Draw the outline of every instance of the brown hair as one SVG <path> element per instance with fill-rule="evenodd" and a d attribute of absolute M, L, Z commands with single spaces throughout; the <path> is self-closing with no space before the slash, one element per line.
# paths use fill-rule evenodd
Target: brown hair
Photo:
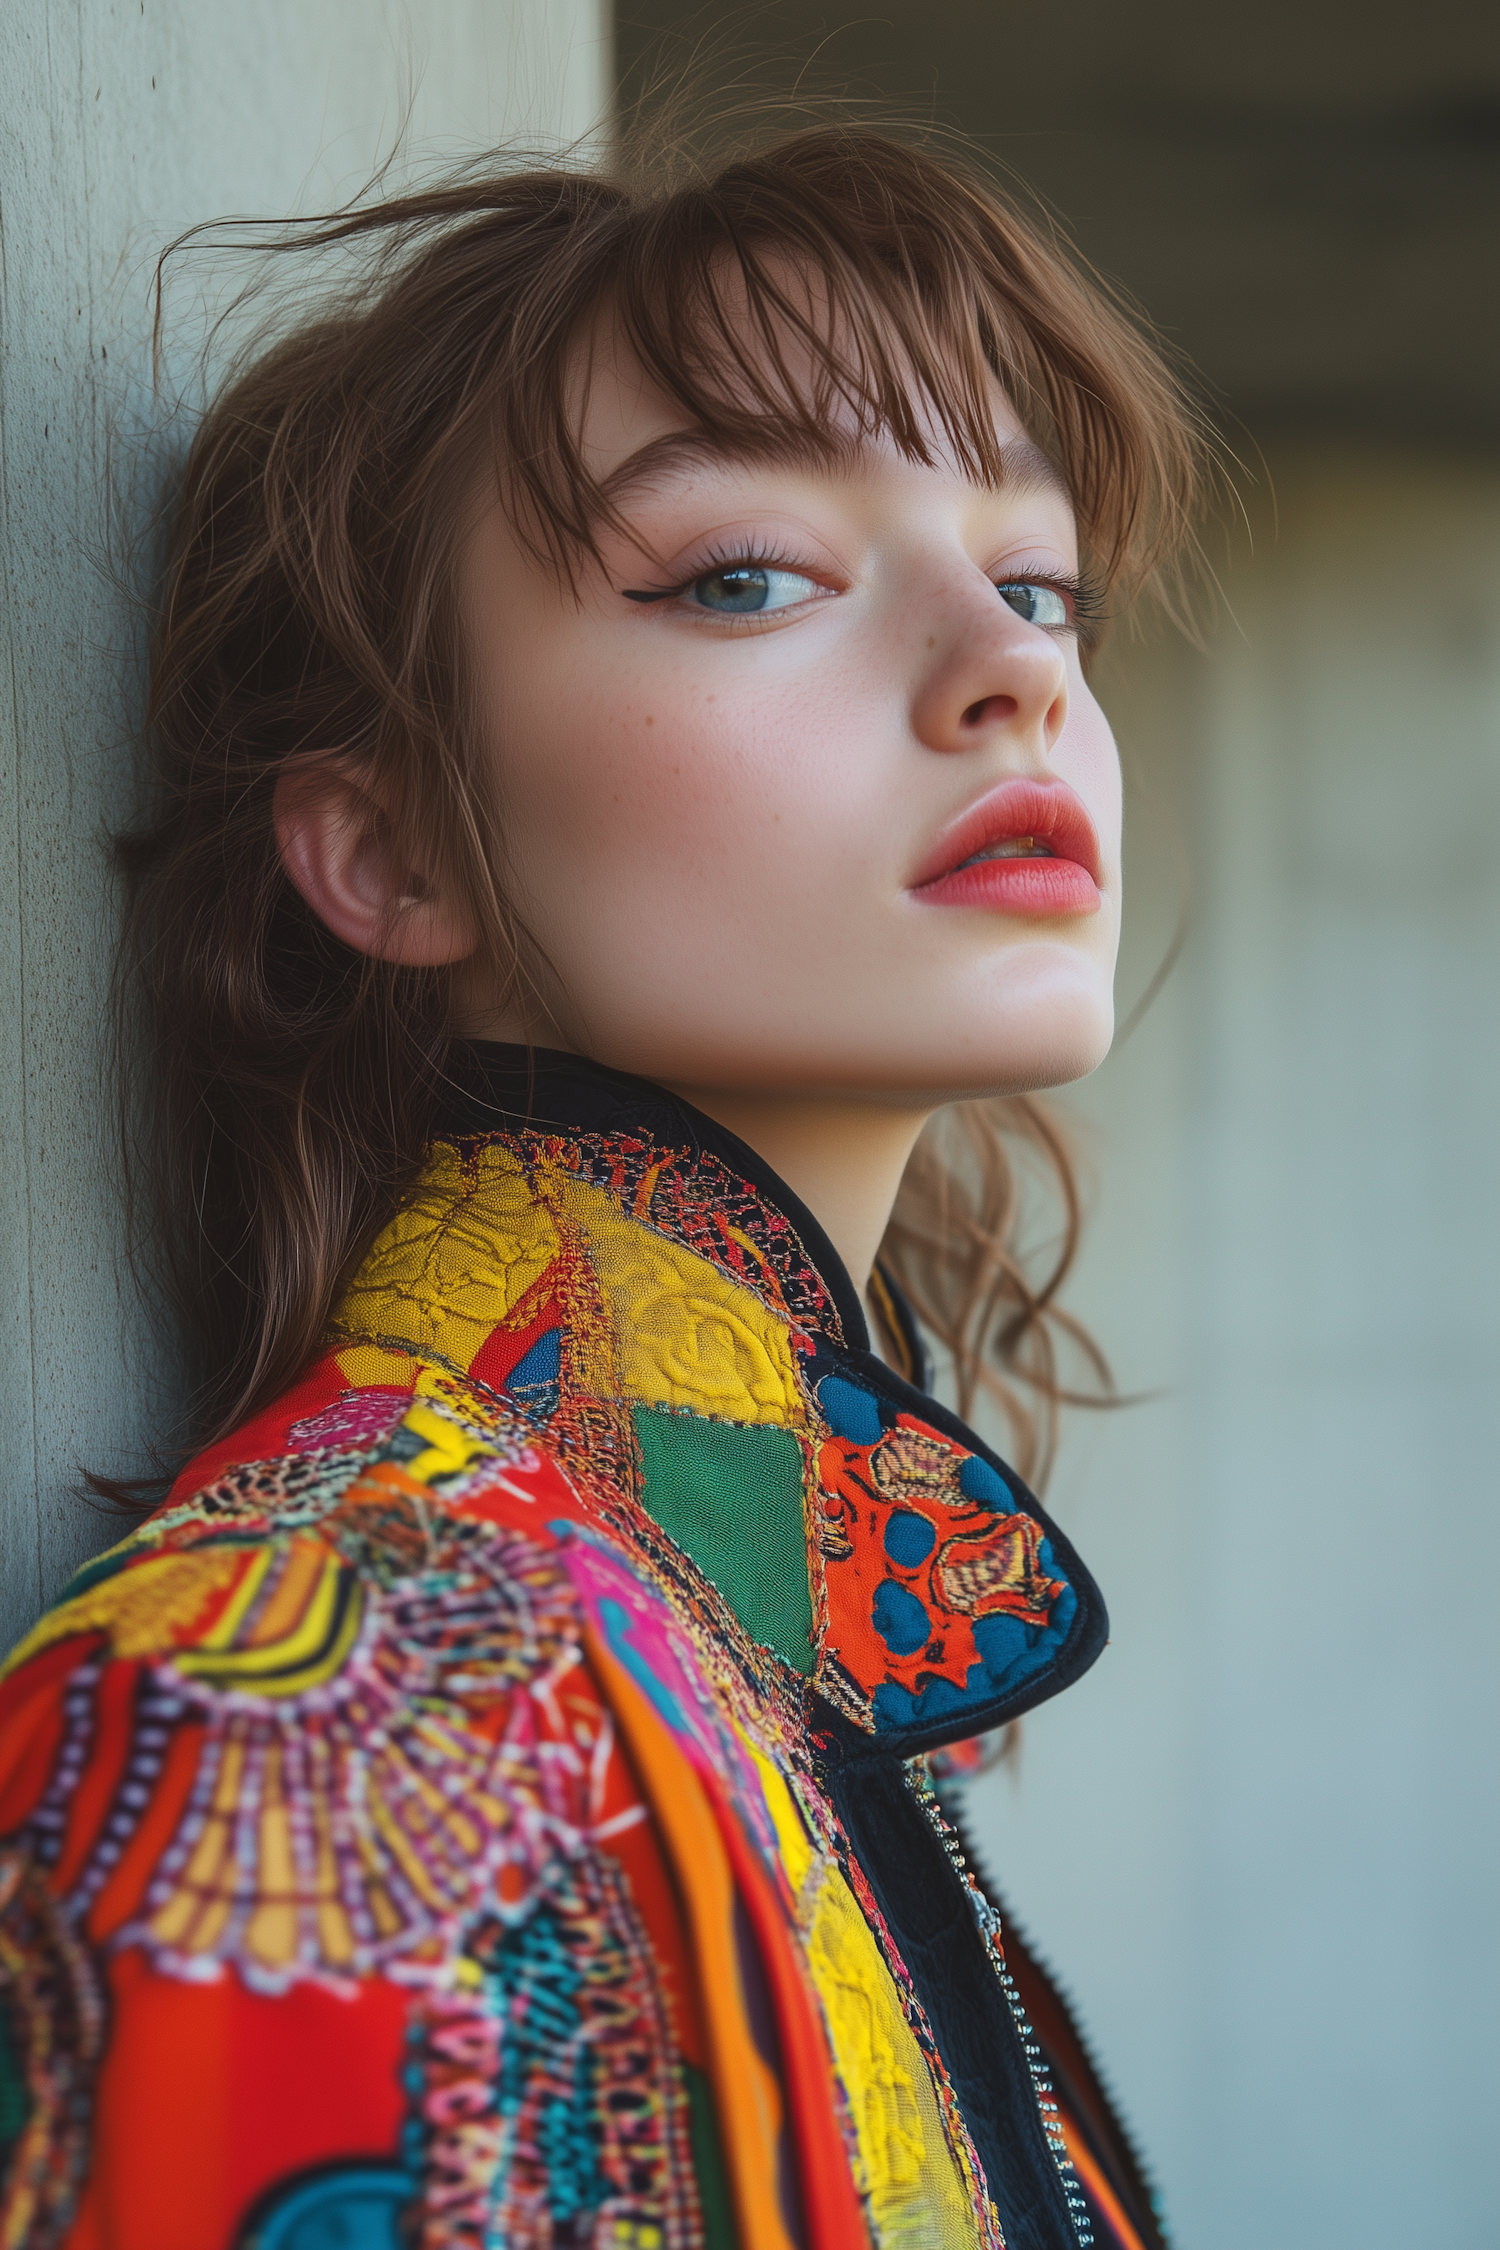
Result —
<path fill-rule="evenodd" d="M 601 316 L 615 320 L 649 374 L 710 437 L 751 420 L 829 455 L 834 401 L 925 462 L 924 405 L 975 479 L 997 482 L 1001 463 L 985 390 L 990 371 L 1069 480 L 1091 575 L 1133 592 L 1180 549 L 1193 508 L 1200 453 L 1192 413 L 1153 346 L 1057 243 L 950 155 L 842 122 L 796 133 L 711 168 L 682 161 L 642 173 L 569 164 L 480 171 L 288 230 L 275 247 L 363 245 L 372 255 L 360 278 L 243 362 L 203 415 L 179 481 L 155 632 L 145 733 L 157 796 L 150 823 L 118 841 L 129 901 L 122 995 L 143 994 L 150 1017 L 131 1160 L 168 1290 L 202 1354 L 199 1435 L 221 1433 L 275 1396 L 316 1351 L 336 1289 L 419 1166 L 450 1039 L 450 973 L 397 966 L 348 951 L 317 921 L 283 873 L 272 831 L 272 790 L 289 759 L 313 751 L 357 758 L 425 864 L 442 866 L 501 975 L 524 981 L 527 946 L 502 889 L 503 850 L 461 646 L 456 578 L 464 529 L 494 486 L 541 564 L 572 573 L 610 510 L 580 457 L 568 383 L 584 335 Z M 970 1114 L 968 1179 L 924 1145 L 904 1191 L 885 1256 L 973 1390 L 982 1362 L 1046 1398 L 1060 1395 L 1047 1318 L 1076 1233 L 1076 1194 L 1067 1155 L 1032 1103 Z M 1070 1216 L 1057 1273 L 1032 1288 L 1007 1244 L 1010 1215 L 996 1116 L 1046 1149 Z M 809 345 L 815 376 L 798 388 L 782 349 L 789 332 Z M 765 350 L 743 344 L 745 306 Z"/>

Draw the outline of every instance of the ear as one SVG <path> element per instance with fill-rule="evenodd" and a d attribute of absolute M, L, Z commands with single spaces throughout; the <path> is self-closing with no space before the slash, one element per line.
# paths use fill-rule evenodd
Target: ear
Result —
<path fill-rule="evenodd" d="M 408 966 L 429 968 L 465 959 L 475 951 L 478 936 L 466 916 L 449 905 L 403 849 L 377 796 L 349 765 L 315 757 L 296 761 L 278 778 L 273 799 L 273 828 L 285 872 L 306 902 L 333 933 L 356 951 Z"/>

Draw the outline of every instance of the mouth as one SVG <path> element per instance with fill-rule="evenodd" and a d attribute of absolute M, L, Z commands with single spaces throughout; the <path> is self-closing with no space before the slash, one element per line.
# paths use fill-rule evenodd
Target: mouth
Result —
<path fill-rule="evenodd" d="M 1000 784 L 967 809 L 942 834 L 911 886 L 911 895 L 926 904 L 975 907 L 1038 918 L 1091 914 L 1100 908 L 1100 848 L 1094 826 L 1081 800 L 1064 783 L 1016 779 Z"/>

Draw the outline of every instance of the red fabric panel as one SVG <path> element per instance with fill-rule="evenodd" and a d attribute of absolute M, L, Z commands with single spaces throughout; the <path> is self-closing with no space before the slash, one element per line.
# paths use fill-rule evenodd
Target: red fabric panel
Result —
<path fill-rule="evenodd" d="M 48 1782 L 62 1733 L 62 1691 L 74 1670 L 99 1648 L 101 1634 L 74 1635 L 44 1650 L 0 1686 L 0 1834 L 12 1832 L 30 1814 Z"/>
<path fill-rule="evenodd" d="M 135 1690 L 141 1667 L 136 1661 L 115 1661 L 105 1667 L 97 1691 L 94 1740 L 69 1811 L 64 1847 L 52 1879 L 52 1889 L 62 1896 L 75 1884 L 110 1807 L 130 1750 Z"/>
<path fill-rule="evenodd" d="M 164 1504 L 170 1505 L 211 1483 L 223 1470 L 238 1464 L 274 1457 L 288 1451 L 288 1433 L 292 1424 L 318 1413 L 351 1387 L 332 1353 L 307 1370 L 298 1383 L 261 1414 L 195 1457 L 177 1476 Z"/>
<path fill-rule="evenodd" d="M 402 2116 L 399 2079 L 407 1998 L 399 1988 L 376 1979 L 358 1984 L 347 1997 L 307 1983 L 275 1996 L 252 1993 L 232 1974 L 201 1985 L 155 1974 L 133 1948 L 111 1964 L 113 2034 L 99 2081 L 93 2170 L 85 2203 L 64 2250 L 227 2250 L 249 2206 L 277 2180 L 322 2161 L 363 2157 L 391 2162 Z"/>

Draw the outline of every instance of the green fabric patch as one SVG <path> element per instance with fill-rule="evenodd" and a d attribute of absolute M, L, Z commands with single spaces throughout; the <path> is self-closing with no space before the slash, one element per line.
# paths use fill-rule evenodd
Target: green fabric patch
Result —
<path fill-rule="evenodd" d="M 643 1505 L 655 1521 L 682 1547 L 728 1602 L 747 1632 L 805 1675 L 814 1669 L 812 1607 L 807 1568 L 801 1449 L 793 1433 L 774 1426 L 746 1426 L 640 1405 L 632 1408 L 644 1471 Z"/>
<path fill-rule="evenodd" d="M 30 2100 L 23 2061 L 15 2041 L 8 2011 L 0 2006 L 0 2163 L 5 2160 L 24 2129 L 30 2110 Z"/>
<path fill-rule="evenodd" d="M 705 2073 L 683 2060 L 681 2066 L 689 2103 L 689 2136 L 703 2222 L 705 2250 L 738 2250 L 738 2236 L 734 2218 L 729 2180 L 711 2087 Z"/>

